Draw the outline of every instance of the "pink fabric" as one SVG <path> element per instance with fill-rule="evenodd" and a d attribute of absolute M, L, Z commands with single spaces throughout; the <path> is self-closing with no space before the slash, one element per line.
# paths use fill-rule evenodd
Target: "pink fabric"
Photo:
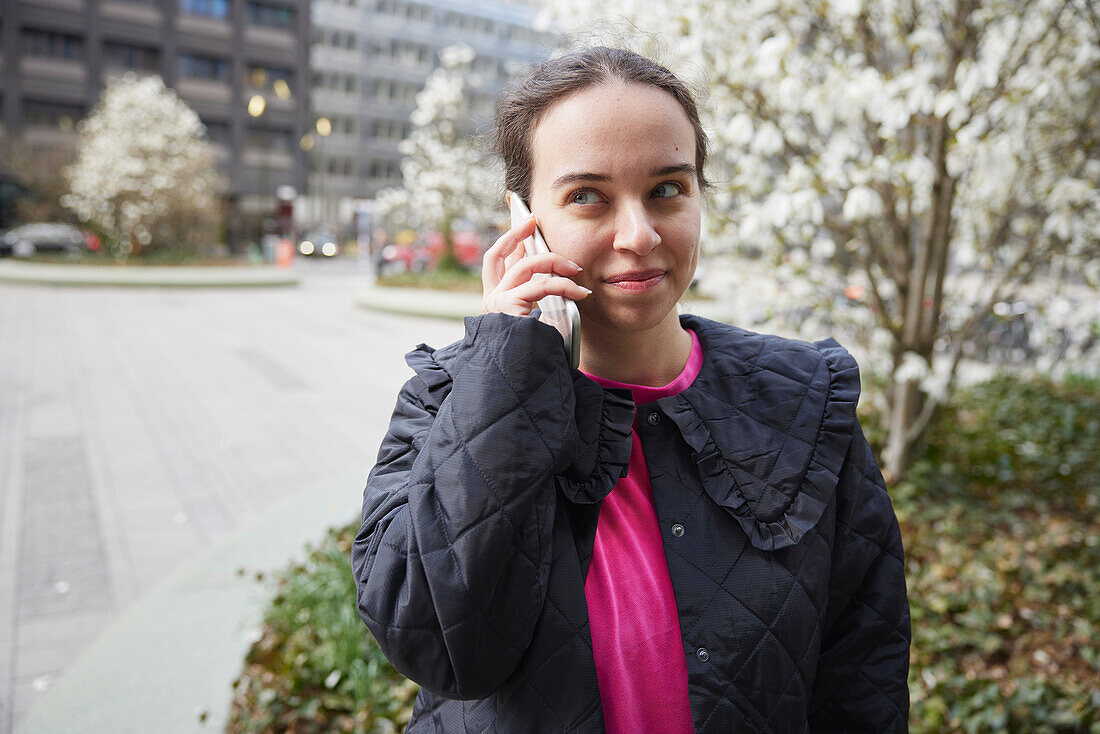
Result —
<path fill-rule="evenodd" d="M 597 676 L 608 734 L 635 734 L 639 732 L 690 734 L 693 730 L 687 685 L 687 670 L 676 605 L 652 497 L 651 483 L 637 431 L 633 433 L 628 475 L 619 481 L 602 504 L 597 526 L 593 555 L 585 586 Z M 692 351 L 682 373 L 668 385 L 656 388 L 619 383 L 594 376 L 589 376 L 603 386 L 631 389 L 637 405 L 680 392 L 692 383 L 699 372 L 704 355 L 695 333 L 691 331 Z"/>

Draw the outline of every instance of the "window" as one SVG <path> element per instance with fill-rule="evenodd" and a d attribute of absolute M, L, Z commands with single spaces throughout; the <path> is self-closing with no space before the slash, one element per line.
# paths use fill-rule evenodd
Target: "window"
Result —
<path fill-rule="evenodd" d="M 209 17 L 219 19 L 226 19 L 228 16 L 229 4 L 229 0 L 179 0 L 179 8 L 181 13 Z"/>
<path fill-rule="evenodd" d="M 395 181 L 400 179 L 400 171 L 398 163 L 394 161 L 377 160 L 373 160 L 370 165 L 370 178 Z"/>
<path fill-rule="evenodd" d="M 256 2 L 248 2 L 246 6 L 246 17 L 248 22 L 253 25 L 263 26 L 282 29 L 291 29 L 294 22 L 294 13 L 292 8 Z"/>
<path fill-rule="evenodd" d="M 143 71 L 154 71 L 158 68 L 159 60 L 158 51 L 154 48 L 133 45 L 108 41 L 104 43 L 103 52 L 104 61 L 108 66 Z"/>
<path fill-rule="evenodd" d="M 36 56 L 67 59 L 81 59 L 83 52 L 83 38 L 73 35 L 26 28 L 22 30 L 23 49 L 28 56 Z"/>
<path fill-rule="evenodd" d="M 23 104 L 23 120 L 25 125 L 45 125 L 56 126 L 67 130 L 72 129 L 74 123 L 84 116 L 84 109 L 82 105 L 44 100 L 24 99 Z"/>
<path fill-rule="evenodd" d="M 293 74 L 292 70 L 287 68 L 267 66 L 259 64 L 249 64 L 246 69 L 246 78 L 251 86 L 255 88 L 264 88 L 270 85 L 274 85 L 275 81 L 281 81 L 289 85 L 292 80 Z"/>
<path fill-rule="evenodd" d="M 371 128 L 371 133 L 374 138 L 398 141 L 408 137 L 411 132 L 411 126 L 406 122 L 391 120 L 379 119 L 373 121 Z"/>
<path fill-rule="evenodd" d="M 229 62 L 224 59 L 184 53 L 179 55 L 179 72 L 181 77 L 217 81 L 229 81 Z"/>
<path fill-rule="evenodd" d="M 247 127 L 245 142 L 247 148 L 261 149 L 283 153 L 290 152 L 294 146 L 294 136 L 292 131 L 284 128 Z"/>

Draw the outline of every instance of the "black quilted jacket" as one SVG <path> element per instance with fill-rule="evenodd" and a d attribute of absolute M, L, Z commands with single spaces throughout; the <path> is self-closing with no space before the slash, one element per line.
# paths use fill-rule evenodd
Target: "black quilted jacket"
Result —
<path fill-rule="evenodd" d="M 393 420 L 365 489 L 362 525 L 351 553 L 360 614 L 396 668 L 422 686 L 408 732 L 604 732 L 583 585 L 601 501 L 627 469 L 634 407 L 628 392 L 605 390 L 568 366 L 556 331 L 534 319 L 493 314 L 467 319 L 465 339 L 440 351 L 422 346 L 406 358 L 416 374 L 400 392 Z M 854 359 L 832 340 L 813 345 L 755 334 L 695 317 L 681 318 L 700 338 L 705 358 L 700 375 L 683 393 L 640 406 L 639 425 L 681 625 L 695 732 L 906 732 L 909 621 L 899 529 L 881 478 L 854 414 L 860 383 Z"/>

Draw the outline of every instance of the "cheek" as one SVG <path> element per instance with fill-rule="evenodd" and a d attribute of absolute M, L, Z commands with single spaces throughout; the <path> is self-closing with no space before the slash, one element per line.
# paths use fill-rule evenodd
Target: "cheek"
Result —
<path fill-rule="evenodd" d="M 599 233 L 595 228 L 587 226 L 580 222 L 562 222 L 558 223 L 548 223 L 543 229 L 544 236 L 551 251 L 562 255 L 586 269 L 596 258 L 600 250 L 599 239 Z"/>
<path fill-rule="evenodd" d="M 688 220 L 669 230 L 670 245 L 674 247 L 680 260 L 685 263 L 689 262 L 695 262 L 698 256 L 701 229 L 699 223 Z"/>

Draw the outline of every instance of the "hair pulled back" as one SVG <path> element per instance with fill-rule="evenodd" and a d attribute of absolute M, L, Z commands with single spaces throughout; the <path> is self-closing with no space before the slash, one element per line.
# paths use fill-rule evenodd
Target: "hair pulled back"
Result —
<path fill-rule="evenodd" d="M 652 60 L 631 51 L 605 47 L 594 47 L 589 49 L 546 61 L 538 65 L 523 79 L 503 92 L 496 104 L 493 137 L 494 150 L 502 157 L 505 170 L 505 186 L 529 203 L 532 171 L 531 141 L 536 127 L 545 111 L 558 101 L 571 94 L 602 84 L 616 82 L 653 86 L 670 94 L 682 108 L 694 131 L 696 152 L 695 163 L 699 187 L 706 190 L 710 185 L 703 174 L 708 152 L 708 139 L 702 126 L 694 97 L 687 85 L 666 68 Z"/>

